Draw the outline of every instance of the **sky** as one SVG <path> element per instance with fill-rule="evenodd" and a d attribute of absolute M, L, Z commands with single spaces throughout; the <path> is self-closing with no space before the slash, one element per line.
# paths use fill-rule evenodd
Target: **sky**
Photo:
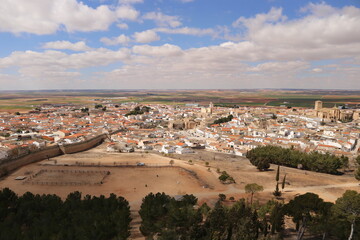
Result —
<path fill-rule="evenodd" d="M 1 0 L 0 11 L 0 90 L 88 89 L 243 89 L 266 88 L 332 89 L 360 89 L 360 0 L 315 1 L 297 0 L 86 0 Z"/>

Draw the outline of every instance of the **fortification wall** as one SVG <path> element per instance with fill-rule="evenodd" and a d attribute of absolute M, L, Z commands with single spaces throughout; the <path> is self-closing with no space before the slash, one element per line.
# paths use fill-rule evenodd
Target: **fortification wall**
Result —
<path fill-rule="evenodd" d="M 5 161 L 0 165 L 0 176 L 28 164 L 40 161 L 49 158 L 55 157 L 63 154 L 64 149 L 66 154 L 79 152 L 87 150 L 96 146 L 102 143 L 105 138 L 107 137 L 106 134 L 102 134 L 84 141 L 79 143 L 69 144 L 63 145 L 62 148 L 57 145 L 46 147 L 40 150 L 18 158 Z"/>
<path fill-rule="evenodd" d="M 64 144 L 63 146 L 65 150 L 65 153 L 68 154 L 75 153 L 87 150 L 96 146 L 102 143 L 105 138 L 106 138 L 106 134 L 102 134 L 95 137 L 79 143 L 68 144 Z"/>
<path fill-rule="evenodd" d="M 33 152 L 25 156 L 15 159 L 12 160 L 2 164 L 0 166 L 2 172 L 0 172 L 1 175 L 6 173 L 7 172 L 12 171 L 25 165 L 39 161 L 49 158 L 61 155 L 62 153 L 58 145 L 53 145 L 55 146 L 47 147 L 45 148 L 36 152 Z"/>

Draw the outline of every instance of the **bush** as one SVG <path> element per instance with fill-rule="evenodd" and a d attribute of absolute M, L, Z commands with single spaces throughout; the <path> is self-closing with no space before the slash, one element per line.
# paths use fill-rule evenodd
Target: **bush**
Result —
<path fill-rule="evenodd" d="M 219 197 L 219 201 L 225 201 L 226 199 L 226 195 L 224 194 L 220 194 L 218 195 Z"/>
<path fill-rule="evenodd" d="M 224 170 L 220 176 L 219 175 L 219 179 L 222 183 L 226 184 L 235 183 L 235 180 L 225 171 Z"/>

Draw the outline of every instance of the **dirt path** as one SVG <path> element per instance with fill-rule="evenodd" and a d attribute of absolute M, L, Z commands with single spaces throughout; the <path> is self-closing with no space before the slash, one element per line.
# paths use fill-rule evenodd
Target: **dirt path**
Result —
<path fill-rule="evenodd" d="M 145 239 L 143 235 L 141 233 L 139 227 L 140 229 L 141 222 L 141 218 L 139 214 L 138 215 L 138 210 L 131 210 L 131 215 L 132 221 L 130 225 L 131 225 L 131 229 L 130 232 L 131 234 L 129 238 L 131 240 L 140 240 Z"/>
<path fill-rule="evenodd" d="M 293 193 L 300 194 L 308 192 L 316 192 L 321 191 L 327 189 L 342 189 L 358 187 L 360 191 L 360 188 L 359 183 L 344 183 L 346 184 L 342 184 L 320 185 L 315 186 L 299 187 L 289 187 L 285 188 L 284 192 L 286 193 L 293 192 Z M 244 189 L 240 189 L 233 186 L 229 186 L 228 190 L 215 192 L 203 192 L 193 193 L 196 197 L 201 198 L 207 198 L 216 197 L 220 194 L 230 195 L 239 194 L 244 194 L 245 190 Z M 266 188 L 262 191 L 265 193 L 272 193 L 274 190 L 274 188 Z M 333 199 L 334 195 L 328 195 L 332 197 Z M 334 199 L 337 199 L 337 195 L 336 198 Z"/>

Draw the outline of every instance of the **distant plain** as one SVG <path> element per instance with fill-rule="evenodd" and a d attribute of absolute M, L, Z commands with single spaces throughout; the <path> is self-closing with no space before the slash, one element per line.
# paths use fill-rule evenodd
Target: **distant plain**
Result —
<path fill-rule="evenodd" d="M 125 102 L 135 102 L 144 104 L 155 103 L 177 105 L 183 105 L 189 103 L 207 104 L 211 102 L 218 106 L 280 106 L 303 107 L 313 107 L 314 101 L 319 100 L 323 101 L 325 107 L 332 107 L 335 105 L 341 105 L 348 104 L 352 106 L 360 105 L 360 90 L 303 90 L 281 89 L 268 89 L 242 90 L 237 90 L 53 90 L 31 91 L 0 91 L 0 111 L 11 112 L 25 112 L 44 104 L 62 104 L 89 105 L 97 103 L 100 100 L 111 100 L 112 103 L 119 104 Z"/>

